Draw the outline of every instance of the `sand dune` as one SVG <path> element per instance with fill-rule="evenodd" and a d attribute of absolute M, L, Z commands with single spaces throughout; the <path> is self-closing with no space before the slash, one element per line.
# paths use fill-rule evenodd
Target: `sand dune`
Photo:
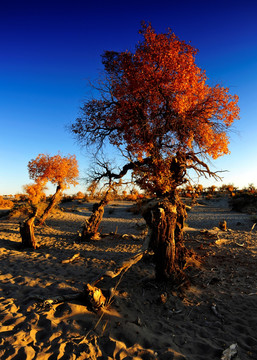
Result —
<path fill-rule="evenodd" d="M 248 215 L 230 212 L 225 201 L 206 203 L 195 207 L 189 214 L 186 236 L 187 247 L 194 249 L 204 261 L 200 268 L 189 267 L 187 271 L 193 284 L 182 293 L 168 284 L 156 283 L 154 279 L 154 267 L 149 256 L 133 267 L 121 278 L 103 280 L 98 286 L 107 294 L 112 288 L 112 297 L 108 306 L 101 312 L 96 313 L 80 301 L 74 300 L 51 303 L 39 299 L 51 299 L 55 296 L 80 293 L 86 283 L 90 283 L 106 270 L 114 269 L 122 260 L 136 253 L 142 244 L 142 235 L 144 231 L 144 223 L 140 216 L 127 211 L 131 203 L 114 203 L 106 208 L 104 220 L 101 225 L 101 232 L 107 235 L 97 242 L 83 243 L 76 242 L 76 237 L 86 216 L 90 215 L 92 204 L 82 203 L 66 203 L 63 211 L 52 216 L 44 227 L 35 229 L 40 248 L 36 250 L 20 250 L 19 218 L 0 219 L 0 322 L 0 359 L 108 359 L 162 359 L 184 359 L 193 360 L 220 359 L 224 350 L 236 342 L 238 351 L 235 359 L 257 359 L 257 299 L 256 276 L 257 234 L 255 230 L 251 231 L 252 223 Z M 224 217 L 227 221 L 229 230 L 224 232 L 214 228 Z M 76 254 L 80 254 L 73 263 L 64 262 Z M 134 236 L 121 236 L 125 234 Z"/>

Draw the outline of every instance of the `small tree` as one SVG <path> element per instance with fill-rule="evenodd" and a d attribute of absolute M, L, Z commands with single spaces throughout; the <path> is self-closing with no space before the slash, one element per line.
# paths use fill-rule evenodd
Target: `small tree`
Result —
<path fill-rule="evenodd" d="M 73 198 L 76 200 L 81 200 L 85 199 L 85 194 L 80 191 L 78 192 L 77 192 L 76 196 L 75 194 Z"/>
<path fill-rule="evenodd" d="M 98 240 L 100 239 L 100 235 L 98 231 L 99 226 L 102 220 L 104 213 L 104 209 L 107 204 L 117 195 L 117 190 L 121 185 L 121 181 L 116 182 L 114 181 L 109 181 L 109 183 L 105 185 L 106 191 L 98 191 L 101 195 L 101 199 L 99 203 L 94 204 L 92 213 L 88 220 L 86 219 L 82 229 L 80 241 Z M 95 181 L 90 184 L 91 189 L 95 194 L 98 185 L 96 181 Z"/>
<path fill-rule="evenodd" d="M 248 193 L 249 192 L 252 194 L 256 193 L 256 189 L 253 183 L 250 183 L 248 186 L 247 191 L 248 189 Z"/>
<path fill-rule="evenodd" d="M 141 31 L 143 38 L 137 45 L 134 53 L 129 51 L 123 52 L 106 51 L 102 56 L 106 77 L 100 90 L 100 97 L 86 102 L 82 109 L 82 115 L 71 127 L 78 140 L 87 146 L 96 146 L 99 150 L 106 141 L 119 149 L 127 162 L 118 173 L 104 167 L 101 175 L 97 174 L 97 180 L 102 178 L 117 179 L 132 171 L 134 180 L 140 187 L 156 196 L 156 200 L 151 202 L 143 213 L 151 232 L 150 247 L 155 251 L 156 274 L 160 279 L 168 278 L 174 273 L 179 273 L 184 264 L 185 250 L 183 243 L 183 230 L 186 211 L 178 196 L 177 188 L 186 182 L 187 169 L 194 169 L 198 175 L 218 176 L 211 172 L 205 160 L 208 155 L 214 159 L 229 153 L 227 132 L 233 121 L 239 117 L 238 97 L 229 94 L 229 89 L 219 85 L 211 86 L 207 84 L 206 73 L 195 64 L 196 49 L 182 41 L 169 30 L 167 34 L 157 34 L 150 25 L 143 24 Z"/>
<path fill-rule="evenodd" d="M 72 185 L 77 185 L 78 184 L 77 180 L 79 172 L 76 157 L 73 155 L 63 157 L 59 154 L 51 157 L 51 156 L 44 154 L 39 154 L 37 158 L 30 161 L 28 165 L 29 175 L 31 179 L 35 180 L 36 183 L 43 184 L 50 182 L 56 186 L 56 191 L 51 198 L 47 207 L 44 212 L 40 218 L 39 225 L 42 225 L 53 208 L 60 200 L 63 191 L 68 188 Z"/>
<path fill-rule="evenodd" d="M 31 209 L 31 213 L 27 219 L 22 223 L 20 223 L 20 232 L 22 239 L 22 243 L 23 247 L 33 248 L 37 248 L 37 244 L 36 239 L 34 233 L 35 221 L 38 214 L 39 209 L 39 205 L 46 197 L 44 192 L 45 182 L 37 182 L 30 185 L 25 185 L 24 188 L 27 194 L 27 200 L 29 204 Z"/>
<path fill-rule="evenodd" d="M 33 210 L 31 216 L 22 224 L 20 229 L 23 245 L 27 247 L 36 247 L 36 241 L 34 235 L 34 227 L 35 221 L 38 215 L 39 208 L 39 204 L 45 196 L 44 189 L 47 183 L 50 182 L 57 186 L 55 194 L 51 197 L 47 206 L 38 219 L 38 225 L 42 225 L 53 208 L 60 200 L 62 192 L 71 185 L 76 185 L 79 172 L 76 157 L 71 155 L 64 157 L 60 155 L 51 156 L 44 154 L 39 154 L 36 159 L 32 159 L 28 164 L 29 177 L 34 180 L 34 184 L 25 186 L 25 189 L 28 195 L 29 202 Z"/>

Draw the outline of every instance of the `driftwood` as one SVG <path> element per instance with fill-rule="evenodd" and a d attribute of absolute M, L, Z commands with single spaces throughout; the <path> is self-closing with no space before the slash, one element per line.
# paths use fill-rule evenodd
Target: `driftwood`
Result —
<path fill-rule="evenodd" d="M 227 223 L 224 219 L 223 221 L 220 221 L 219 224 L 219 229 L 223 231 L 227 231 Z"/>
<path fill-rule="evenodd" d="M 106 304 L 107 299 L 106 298 L 103 294 L 101 290 L 101 289 L 98 288 L 89 284 L 88 283 L 85 287 L 82 295 L 85 300 L 86 304 L 87 302 L 92 309 L 92 310 L 97 311 L 101 308 L 103 308 Z"/>
<path fill-rule="evenodd" d="M 90 305 L 93 310 L 98 310 L 106 305 L 107 301 L 103 294 L 102 295 L 101 289 L 97 288 L 95 285 L 106 277 L 113 278 L 118 277 L 122 272 L 123 274 L 131 268 L 131 266 L 135 264 L 141 260 L 144 255 L 148 252 L 150 237 L 147 236 L 140 250 L 133 256 L 129 258 L 124 260 L 117 268 L 112 271 L 108 270 L 97 278 L 92 284 L 87 284 L 84 289 L 83 295 L 82 295 L 86 302 L 90 301 Z"/>
<path fill-rule="evenodd" d="M 230 359 L 234 358 L 238 351 L 238 348 L 237 343 L 235 343 L 231 345 L 227 349 L 223 351 L 222 355 L 221 360 L 232 360 Z"/>
<path fill-rule="evenodd" d="M 80 293 L 61 295 L 50 298 L 45 298 L 41 296 L 38 296 L 30 297 L 29 300 L 33 300 L 37 302 L 35 303 L 40 303 L 40 308 L 44 309 L 55 304 L 61 303 L 67 301 L 82 301 L 93 310 L 98 310 L 103 307 L 106 303 L 106 299 L 101 290 L 89 284 L 87 284 L 84 289 L 84 291 Z"/>
<path fill-rule="evenodd" d="M 147 236 L 140 250 L 133 256 L 127 259 L 123 260 L 123 261 L 117 268 L 112 271 L 109 270 L 104 273 L 97 278 L 92 284 L 94 286 L 99 282 L 105 278 L 105 277 L 114 278 L 118 276 L 123 272 L 124 273 L 129 270 L 130 267 L 140 261 L 142 258 L 148 251 L 149 246 L 150 238 L 151 237 Z"/>
<path fill-rule="evenodd" d="M 28 301 L 33 300 L 37 302 L 39 302 L 43 304 L 43 306 L 47 306 L 60 303 L 66 301 L 78 300 L 81 295 L 80 293 L 76 293 L 74 294 L 59 295 L 51 298 L 46 298 L 42 296 L 33 296 L 28 298 Z"/>
<path fill-rule="evenodd" d="M 82 256 L 81 255 L 80 253 L 79 253 L 74 254 L 71 258 L 63 260 L 62 259 L 62 264 L 72 263 L 73 262 Z"/>
<path fill-rule="evenodd" d="M 40 296 L 29 298 L 30 301 L 32 299 L 38 302 L 42 303 L 42 307 L 50 306 L 64 301 L 81 300 L 94 311 L 98 311 L 101 307 L 102 308 L 107 304 L 107 300 L 100 289 L 94 286 L 99 282 L 105 278 L 105 277 L 114 278 L 118 276 L 122 273 L 124 274 L 133 265 L 140 261 L 144 255 L 148 252 L 150 238 L 147 236 L 141 248 L 135 255 L 130 258 L 124 260 L 117 268 L 112 271 L 107 271 L 101 275 L 91 284 L 86 284 L 82 293 L 72 294 L 63 295 L 54 297 L 49 299 L 46 299 Z M 68 263 L 78 258 L 81 254 L 75 254 L 71 259 L 63 260 L 62 263 Z"/>

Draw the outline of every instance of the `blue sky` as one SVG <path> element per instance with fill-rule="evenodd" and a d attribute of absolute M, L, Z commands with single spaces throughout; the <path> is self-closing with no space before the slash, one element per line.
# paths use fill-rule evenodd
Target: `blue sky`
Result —
<path fill-rule="evenodd" d="M 212 162 L 212 170 L 228 170 L 223 176 L 223 183 L 232 183 L 241 188 L 253 182 L 257 187 L 257 41 L 257 4 L 255 0 L 235 1 L 226 0 L 206 1 L 167 1 L 97 1 L 24 1 L 1 0 L 0 5 L 0 134 L 0 194 L 13 194 L 22 192 L 22 186 L 30 182 L 27 170 L 27 162 L 41 153 L 57 154 L 59 150 L 63 155 L 76 154 L 82 178 L 92 160 L 86 149 L 81 149 L 66 128 L 79 114 L 79 108 L 90 92 L 88 81 L 96 79 L 102 68 L 100 55 L 106 50 L 122 51 L 127 49 L 132 51 L 140 38 L 138 32 L 142 20 L 150 22 L 157 32 L 164 32 L 170 27 L 180 39 L 189 42 L 199 50 L 196 60 L 197 64 L 206 71 L 210 84 L 220 83 L 230 88 L 230 93 L 239 95 L 240 120 L 236 122 L 230 136 L 230 146 L 231 154 Z M 86 186 L 82 183 L 71 192 L 84 191 Z M 214 183 L 200 178 L 199 182 L 205 185 Z"/>

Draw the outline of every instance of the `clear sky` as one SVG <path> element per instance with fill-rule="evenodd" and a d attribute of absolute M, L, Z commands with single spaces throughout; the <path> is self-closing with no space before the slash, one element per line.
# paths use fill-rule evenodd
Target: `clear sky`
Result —
<path fill-rule="evenodd" d="M 13 194 L 22 192 L 22 186 L 30 182 L 27 170 L 28 161 L 34 158 L 40 153 L 57 154 L 59 150 L 62 155 L 75 154 L 78 159 L 81 177 L 85 176 L 85 172 L 91 160 L 86 150 L 80 147 L 66 128 L 79 114 L 79 108 L 90 91 L 88 80 L 95 80 L 102 68 L 101 55 L 105 50 L 113 50 L 117 51 L 132 50 L 140 38 L 138 31 L 141 26 L 141 21 L 151 22 L 156 32 L 164 32 L 170 27 L 181 40 L 189 42 L 199 50 L 196 60 L 197 64 L 206 71 L 210 84 L 220 83 L 230 88 L 230 93 L 239 95 L 240 120 L 236 122 L 230 140 L 231 154 L 212 162 L 212 170 L 229 170 L 223 174 L 225 184 L 232 183 L 241 188 L 253 182 L 257 187 L 257 18 L 257 0 L 204 0 L 160 0 L 156 1 L 146 0 L 117 1 L 113 0 L 77 1 L 51 1 L 1 0 L 0 5 L 0 189 L 0 194 Z M 71 192 L 86 191 L 83 182 Z M 215 183 L 202 180 L 198 181 L 204 185 Z"/>

